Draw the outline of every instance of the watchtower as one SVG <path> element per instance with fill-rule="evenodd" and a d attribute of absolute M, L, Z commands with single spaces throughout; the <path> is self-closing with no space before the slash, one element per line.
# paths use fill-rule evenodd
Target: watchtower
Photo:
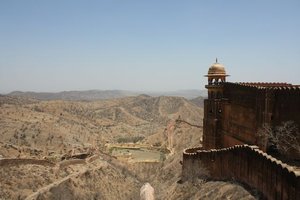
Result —
<path fill-rule="evenodd" d="M 223 65 L 219 63 L 216 58 L 216 62 L 212 64 L 208 71 L 207 75 L 204 76 L 208 78 L 208 84 L 205 86 L 208 90 L 208 99 L 205 99 L 204 104 L 204 116 L 203 123 L 204 127 L 203 134 L 203 147 L 206 149 L 211 149 L 220 147 L 222 145 L 221 131 L 217 131 L 220 129 L 220 121 L 222 109 L 221 108 L 221 103 L 223 96 L 223 85 L 226 81 L 227 74 Z"/>

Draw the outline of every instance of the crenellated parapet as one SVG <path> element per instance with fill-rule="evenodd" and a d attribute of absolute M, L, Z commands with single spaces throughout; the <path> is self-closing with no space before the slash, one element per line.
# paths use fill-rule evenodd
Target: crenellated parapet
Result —
<path fill-rule="evenodd" d="M 183 153 L 182 180 L 186 180 L 197 177 L 204 168 L 208 170 L 211 178 L 218 180 L 235 180 L 248 185 L 258 190 L 268 199 L 300 199 L 300 170 L 294 167 L 288 165 L 260 150 L 257 146 L 243 145 L 238 145 L 228 148 L 204 150 L 200 148 L 185 149 Z"/>
<path fill-rule="evenodd" d="M 300 85 L 293 85 L 288 83 L 268 82 L 239 82 L 237 83 L 227 82 L 223 84 L 226 85 L 232 89 L 239 89 L 248 90 L 248 91 L 252 89 L 263 90 L 267 90 L 265 89 L 272 90 L 289 90 L 291 91 L 300 90 Z"/>
<path fill-rule="evenodd" d="M 251 151 L 257 153 L 257 155 L 264 157 L 264 159 L 268 160 L 269 161 L 275 163 L 283 169 L 285 169 L 289 171 L 290 173 L 294 173 L 295 175 L 300 177 L 300 169 L 289 165 L 285 163 L 282 162 L 282 161 L 275 158 L 261 150 L 257 146 L 244 144 L 245 145 L 236 145 L 231 147 L 219 149 L 214 149 L 206 150 L 201 147 L 190 148 L 184 149 L 183 154 L 188 156 L 191 155 L 205 155 L 222 153 L 226 152 L 239 151 Z"/>
<path fill-rule="evenodd" d="M 239 89 L 247 91 L 256 90 L 272 90 L 285 91 L 296 92 L 300 91 L 300 85 L 294 85 L 287 83 L 271 82 L 239 82 L 237 83 L 227 82 L 223 84 L 226 85 L 232 89 Z"/>
<path fill-rule="evenodd" d="M 262 87 L 260 88 L 267 87 L 288 87 L 293 86 L 292 84 L 283 82 L 240 82 L 236 84 L 247 86 L 254 87 Z"/>

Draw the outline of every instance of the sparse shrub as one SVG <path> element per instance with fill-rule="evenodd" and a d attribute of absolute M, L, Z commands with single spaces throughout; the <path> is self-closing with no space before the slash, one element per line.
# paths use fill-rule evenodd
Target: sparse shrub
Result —
<path fill-rule="evenodd" d="M 25 133 L 21 133 L 20 135 L 20 139 L 24 140 L 26 137 Z"/>
<path fill-rule="evenodd" d="M 34 111 L 39 112 L 43 112 L 43 110 L 36 105 L 33 107 L 33 109 Z"/>
<path fill-rule="evenodd" d="M 272 127 L 268 124 L 263 125 L 263 127 L 258 131 L 259 141 L 261 146 L 266 147 L 268 148 L 273 147 L 282 155 L 287 155 L 292 151 L 296 153 L 298 155 L 300 155 L 300 137 L 299 130 L 296 124 L 292 121 L 285 121 L 287 122 L 282 122 L 280 126 Z"/>
<path fill-rule="evenodd" d="M 209 171 L 205 166 L 203 163 L 200 163 L 198 168 L 196 168 L 194 172 L 190 172 L 190 177 L 189 177 L 192 182 L 199 181 L 199 179 L 205 182 L 210 176 L 210 172 Z"/>
<path fill-rule="evenodd" d="M 154 145 L 152 146 L 159 147 L 161 146 L 161 142 L 156 142 L 153 144 Z"/>
<path fill-rule="evenodd" d="M 171 153 L 170 150 L 169 150 L 166 148 L 161 148 L 160 150 L 161 154 L 162 152 L 164 156 L 165 155 Z"/>
<path fill-rule="evenodd" d="M 116 148 L 113 147 L 109 149 L 109 154 L 113 154 L 112 153 Z"/>
<path fill-rule="evenodd" d="M 132 136 L 130 137 L 121 137 L 117 139 L 117 142 L 120 143 L 136 143 L 144 139 L 146 137 L 142 136 Z"/>

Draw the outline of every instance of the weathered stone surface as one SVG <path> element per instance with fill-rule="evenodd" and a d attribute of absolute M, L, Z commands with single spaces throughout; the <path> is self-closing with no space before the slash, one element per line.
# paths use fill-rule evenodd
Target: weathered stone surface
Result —
<path fill-rule="evenodd" d="M 189 180 L 203 174 L 203 170 L 207 169 L 211 178 L 219 180 L 235 180 L 255 188 L 263 194 L 266 199 L 300 199 L 300 175 L 298 170 L 268 155 L 260 150 L 256 146 L 242 145 L 238 145 L 233 147 L 216 150 L 212 149 L 213 150 L 185 149 L 183 155 L 182 180 Z"/>

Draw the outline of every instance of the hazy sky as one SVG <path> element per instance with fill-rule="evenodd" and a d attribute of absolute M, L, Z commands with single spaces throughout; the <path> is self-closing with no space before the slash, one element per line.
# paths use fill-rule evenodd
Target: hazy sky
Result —
<path fill-rule="evenodd" d="M 203 89 L 207 79 L 203 77 L 217 56 L 220 63 L 224 64 L 230 76 L 227 81 L 267 81 L 300 83 L 300 0 L 248 0 L 215 0 L 100 0 L 95 1 L 75 0 L 45 0 L 41 1 L 19 0 L 1 0 L 0 5 L 0 93 L 6 93 L 14 90 L 31 91 L 52 91 L 98 89 L 157 90 Z"/>

